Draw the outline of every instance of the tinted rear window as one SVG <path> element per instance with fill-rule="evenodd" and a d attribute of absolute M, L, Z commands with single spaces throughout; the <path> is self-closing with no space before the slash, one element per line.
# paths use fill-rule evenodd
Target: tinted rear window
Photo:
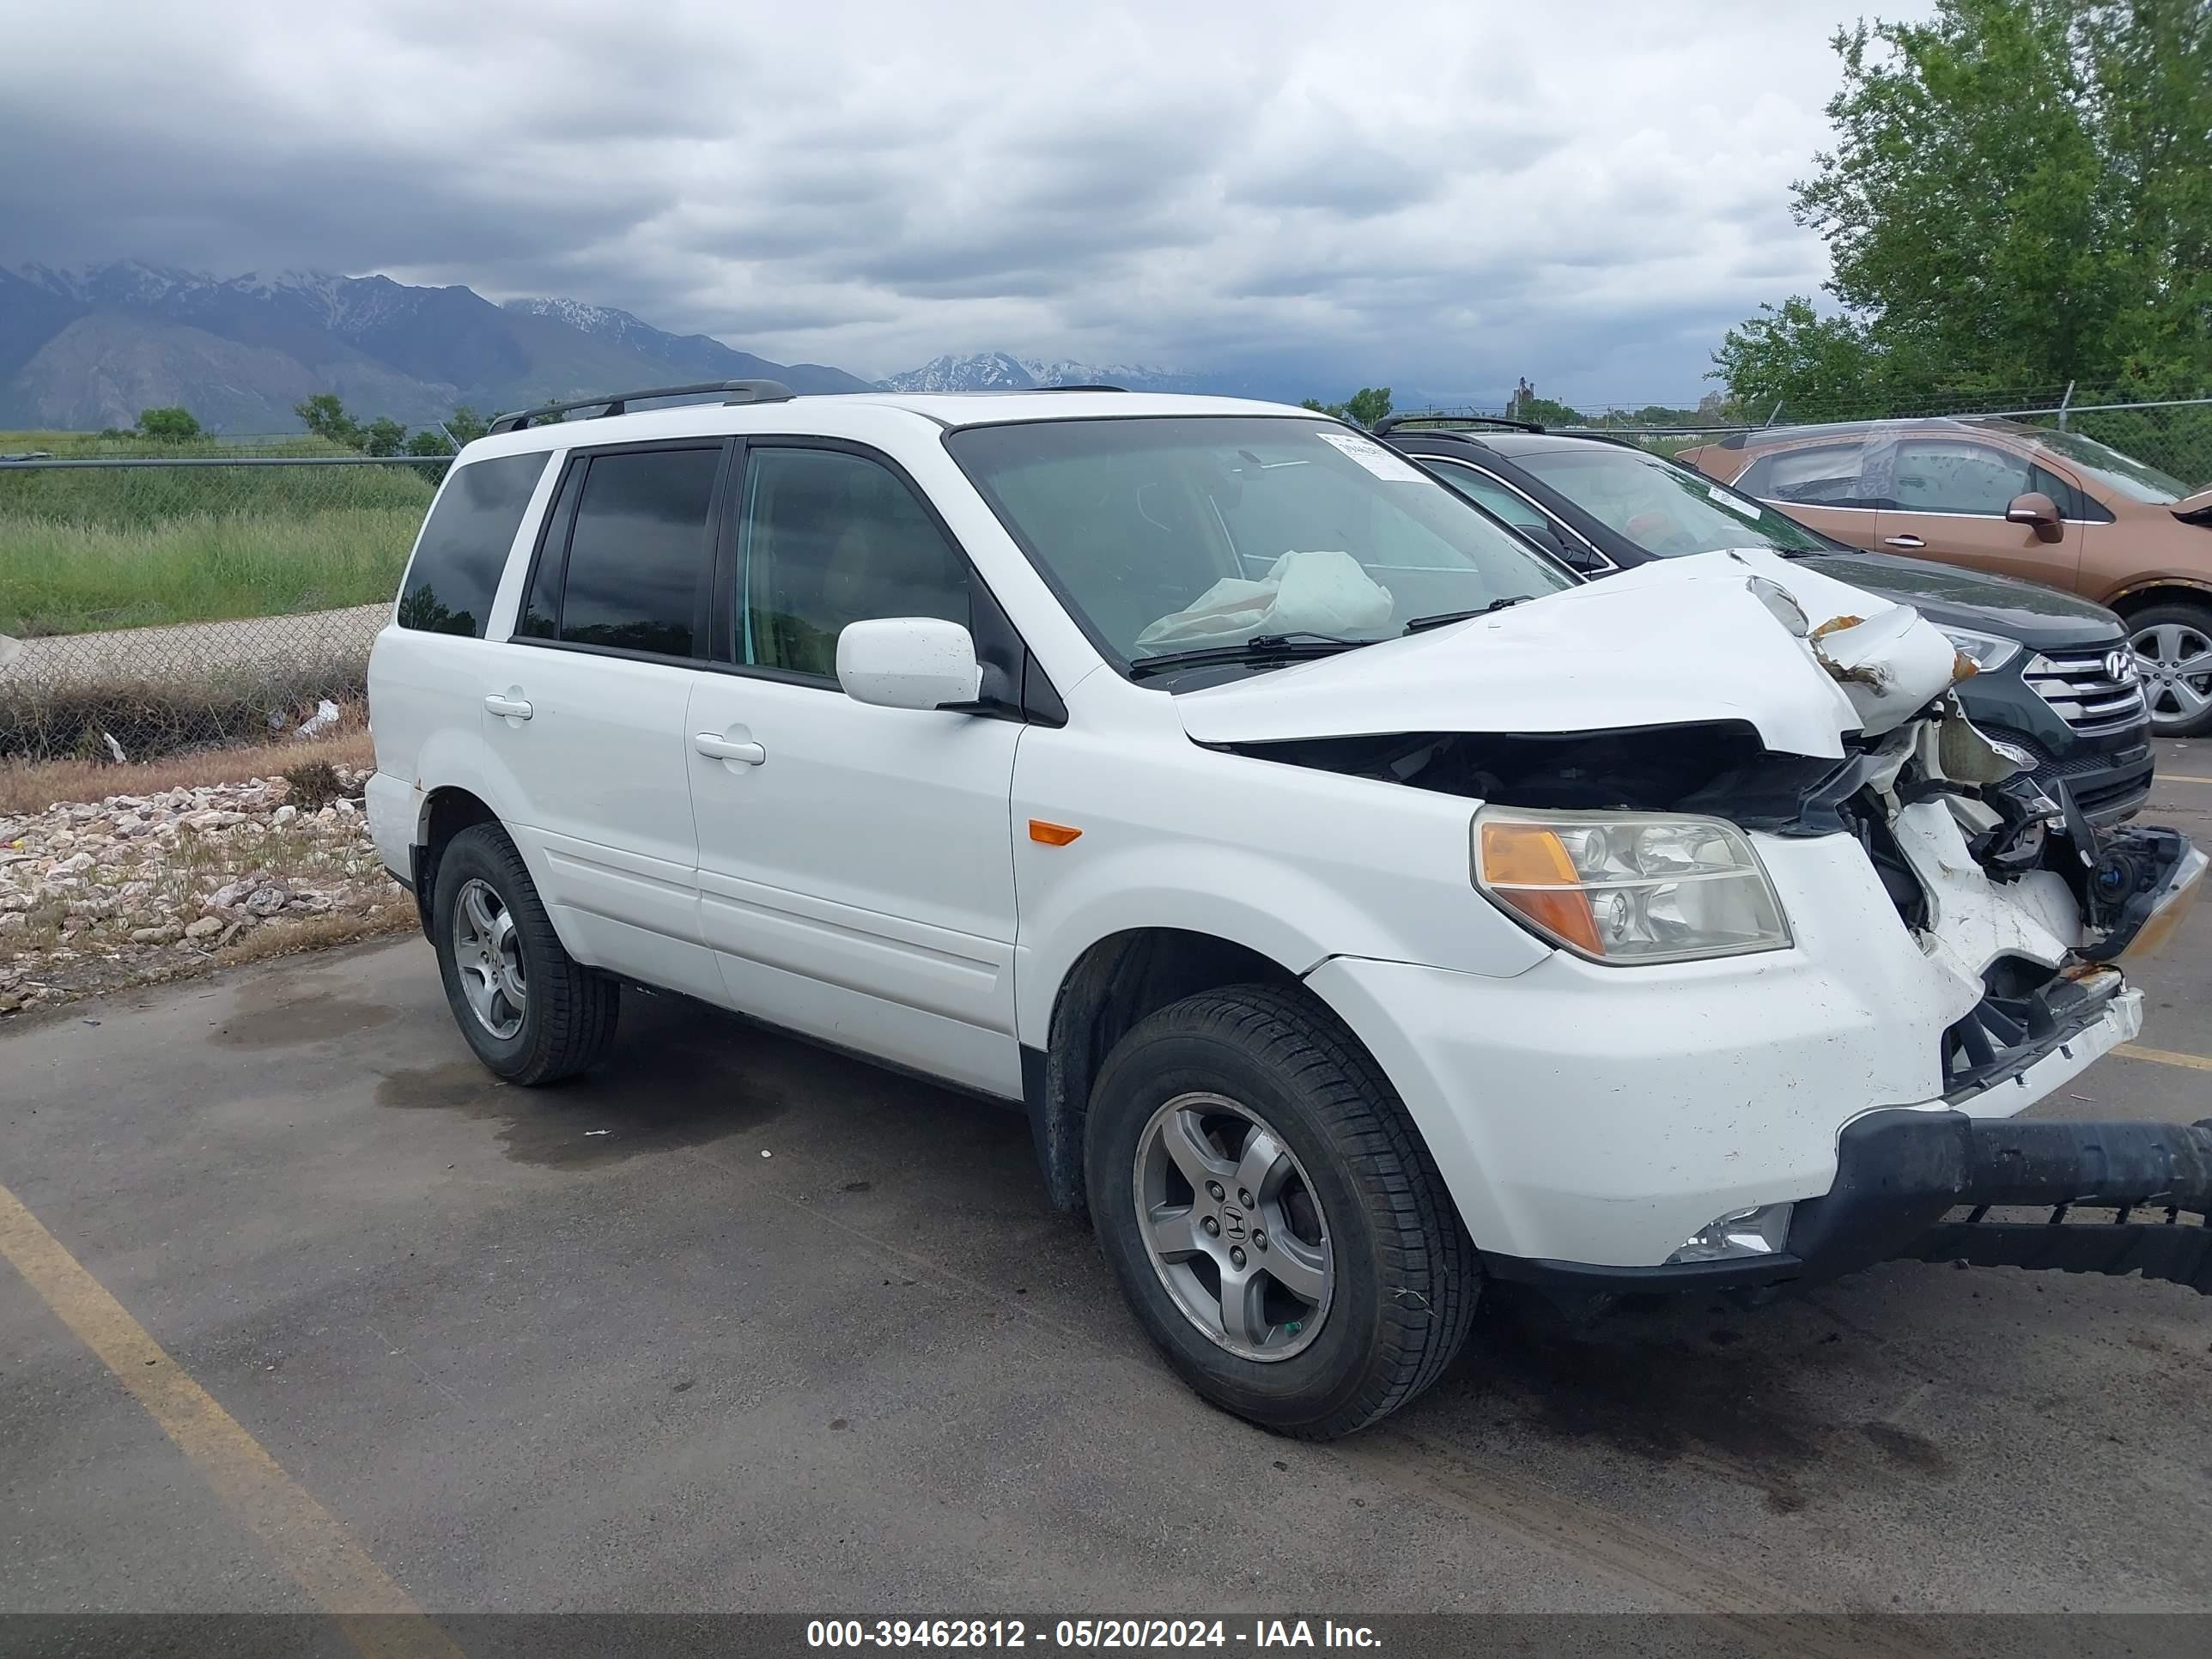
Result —
<path fill-rule="evenodd" d="M 482 638 L 508 552 L 547 460 L 545 453 L 533 453 L 474 461 L 458 467 L 434 503 L 420 538 L 398 609 L 397 620 L 400 627 Z"/>
<path fill-rule="evenodd" d="M 558 635 L 564 641 L 681 657 L 693 656 L 702 588 L 710 564 L 707 530 L 723 452 L 718 447 L 605 453 L 591 459 L 568 550 Z"/>

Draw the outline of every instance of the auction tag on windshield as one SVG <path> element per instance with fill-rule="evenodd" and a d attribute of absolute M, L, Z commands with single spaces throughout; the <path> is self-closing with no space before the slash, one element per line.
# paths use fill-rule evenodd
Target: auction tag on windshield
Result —
<path fill-rule="evenodd" d="M 1707 494 L 1714 502 L 1740 515 L 1756 522 L 1761 516 L 1760 509 L 1754 505 L 1732 495 L 1717 486 L 1709 486 Z"/>
<path fill-rule="evenodd" d="M 1324 431 L 1316 434 L 1323 441 L 1339 450 L 1376 477 L 1391 482 L 1428 482 L 1425 475 L 1391 451 L 1370 440 L 1352 434 Z"/>

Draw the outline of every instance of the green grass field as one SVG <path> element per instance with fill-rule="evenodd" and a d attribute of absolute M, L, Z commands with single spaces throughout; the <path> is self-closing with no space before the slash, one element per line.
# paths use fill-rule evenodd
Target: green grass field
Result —
<path fill-rule="evenodd" d="M 120 470 L 0 471 L 0 632 L 30 637 L 161 623 L 273 616 L 374 602 L 392 597 L 441 469 L 433 463 L 390 466 L 152 468 Z M 210 441 L 153 448 L 137 440 L 103 440 L 88 434 L 0 432 L 0 454 L 40 449 L 67 458 L 103 455 L 342 454 L 347 452 L 309 437 L 241 452 Z"/>

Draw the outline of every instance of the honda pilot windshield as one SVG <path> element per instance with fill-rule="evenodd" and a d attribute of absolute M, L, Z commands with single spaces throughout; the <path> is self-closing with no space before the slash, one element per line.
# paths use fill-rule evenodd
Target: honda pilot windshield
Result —
<path fill-rule="evenodd" d="M 1748 547 L 1765 547 L 1785 553 L 1830 551 L 1833 544 L 1780 514 L 1657 458 L 1624 448 L 1587 447 L 1514 454 L 1515 462 L 1605 524 L 1652 555 L 1672 556 Z"/>
<path fill-rule="evenodd" d="M 1382 446 L 1339 424 L 1283 417 L 1170 416 L 1010 423 L 953 432 L 947 446 L 1006 526 L 1103 652 L 1131 673 L 1200 656 L 1279 662 L 1301 653 L 1364 645 L 1423 625 L 1547 594 L 1572 585 L 1571 578 L 1492 519 Z"/>

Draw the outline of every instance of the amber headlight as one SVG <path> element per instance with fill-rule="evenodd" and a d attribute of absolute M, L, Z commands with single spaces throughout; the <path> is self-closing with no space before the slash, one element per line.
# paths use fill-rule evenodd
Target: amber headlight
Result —
<path fill-rule="evenodd" d="M 1671 962 L 1787 948 L 1791 939 L 1778 900 L 1751 844 L 1741 830 L 1722 820 L 1629 813 L 1534 812 L 1486 806 L 1474 821 L 1474 877 L 1476 886 L 1515 920 L 1554 943 L 1595 961 L 1614 964 Z"/>

